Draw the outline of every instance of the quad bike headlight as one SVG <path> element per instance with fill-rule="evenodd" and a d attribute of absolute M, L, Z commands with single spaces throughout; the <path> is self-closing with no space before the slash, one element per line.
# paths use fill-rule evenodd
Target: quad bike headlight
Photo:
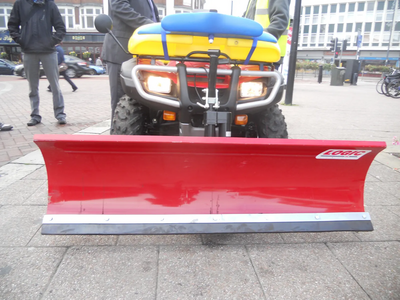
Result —
<path fill-rule="evenodd" d="M 151 76 L 149 76 L 147 80 L 147 84 L 149 91 L 154 92 L 161 93 L 165 93 L 167 94 L 171 92 L 171 79 L 163 77 Z"/>
<path fill-rule="evenodd" d="M 263 91 L 263 83 L 261 82 L 243 82 L 240 86 L 240 97 L 244 98 L 257 97 L 261 96 Z"/>

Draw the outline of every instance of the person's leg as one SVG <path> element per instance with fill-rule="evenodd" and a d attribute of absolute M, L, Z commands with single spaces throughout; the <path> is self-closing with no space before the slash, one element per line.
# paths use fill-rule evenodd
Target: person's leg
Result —
<path fill-rule="evenodd" d="M 73 90 L 73 92 L 78 89 L 78 88 L 70 78 L 65 72 L 65 71 L 60 74 L 63 75 L 64 79 L 70 84 Z"/>
<path fill-rule="evenodd" d="M 64 101 L 62 93 L 60 89 L 59 82 L 59 74 L 57 60 L 57 54 L 55 51 L 54 53 L 44 54 L 40 54 L 40 58 L 47 78 L 50 84 L 53 96 L 53 103 L 54 115 L 57 120 L 65 120 L 66 115 L 64 112 Z"/>
<path fill-rule="evenodd" d="M 38 88 L 39 84 L 39 77 L 40 63 L 39 56 L 36 54 L 24 53 L 24 68 L 27 80 L 29 84 L 29 94 L 31 109 L 31 115 L 30 113 L 31 120 L 28 124 L 31 126 L 41 122 L 41 117 L 39 113 L 39 105 L 40 101 Z"/>
<path fill-rule="evenodd" d="M 107 69 L 109 76 L 110 91 L 111 97 L 111 128 L 113 125 L 113 121 L 114 113 L 120 98 L 124 95 L 120 78 L 120 75 L 121 65 L 108 62 L 107 63 Z"/>

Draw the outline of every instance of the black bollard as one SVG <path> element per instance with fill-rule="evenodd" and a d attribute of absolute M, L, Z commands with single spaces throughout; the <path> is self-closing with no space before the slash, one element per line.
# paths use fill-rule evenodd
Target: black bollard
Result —
<path fill-rule="evenodd" d="M 318 82 L 319 83 L 323 82 L 322 81 L 323 66 L 321 64 L 319 67 Z"/>

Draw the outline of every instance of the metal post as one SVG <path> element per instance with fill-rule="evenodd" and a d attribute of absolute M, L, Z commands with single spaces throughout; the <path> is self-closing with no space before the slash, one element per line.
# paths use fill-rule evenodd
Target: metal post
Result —
<path fill-rule="evenodd" d="M 233 15 L 233 0 L 231 0 L 231 15 Z"/>
<path fill-rule="evenodd" d="M 339 59 L 339 67 L 341 67 L 341 63 L 343 50 L 343 41 L 342 39 L 341 49 Z"/>
<path fill-rule="evenodd" d="M 389 52 L 391 40 L 394 22 L 395 14 L 395 10 L 396 2 L 398 1 L 393 1 L 392 7 L 393 11 L 392 21 L 390 30 L 390 34 L 389 39 L 387 52 L 386 61 L 385 65 L 387 66 L 388 65 L 389 57 Z"/>
<path fill-rule="evenodd" d="M 299 31 L 300 16 L 301 8 L 301 0 L 296 0 L 294 17 L 293 22 L 293 28 L 291 46 L 288 75 L 287 82 L 286 92 L 285 97 L 285 104 L 292 105 L 293 91 L 294 81 L 296 68 L 297 52 L 298 41 Z"/>

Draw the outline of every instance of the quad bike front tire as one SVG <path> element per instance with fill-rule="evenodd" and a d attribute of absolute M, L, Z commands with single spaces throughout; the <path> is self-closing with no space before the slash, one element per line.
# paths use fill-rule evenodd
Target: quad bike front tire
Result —
<path fill-rule="evenodd" d="M 284 115 L 283 115 L 281 110 L 277 104 L 271 106 L 267 109 L 261 113 L 257 114 L 256 121 L 257 130 L 258 134 L 258 137 L 263 138 L 288 138 L 287 126 Z"/>
<path fill-rule="evenodd" d="M 124 95 L 119 101 L 115 110 L 113 121 L 113 125 L 111 131 L 111 135 L 140 135 L 144 134 L 144 116 L 142 106 L 134 99 Z"/>

